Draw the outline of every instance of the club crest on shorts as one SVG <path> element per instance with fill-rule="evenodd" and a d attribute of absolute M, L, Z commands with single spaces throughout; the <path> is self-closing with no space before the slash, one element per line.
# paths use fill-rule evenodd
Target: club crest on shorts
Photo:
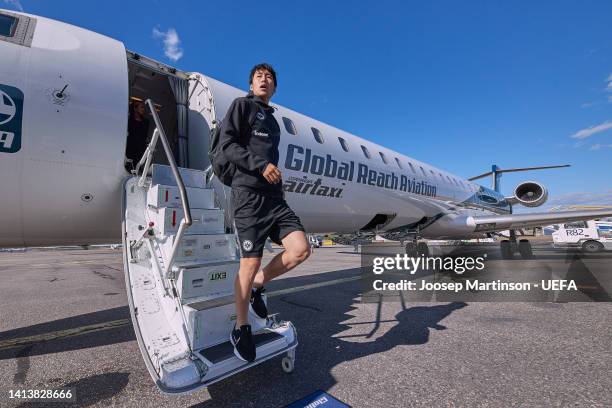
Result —
<path fill-rule="evenodd" d="M 245 240 L 244 242 L 243 240 L 242 246 L 245 251 L 250 251 L 253 247 L 253 243 L 249 240 Z"/>
<path fill-rule="evenodd" d="M 259 120 L 263 120 L 265 119 L 265 115 L 261 112 L 257 112 L 256 115 L 256 116 Z"/>

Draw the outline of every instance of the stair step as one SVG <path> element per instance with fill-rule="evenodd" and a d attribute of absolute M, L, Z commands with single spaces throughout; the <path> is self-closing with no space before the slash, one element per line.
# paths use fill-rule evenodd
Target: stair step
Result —
<path fill-rule="evenodd" d="M 158 164 L 152 164 L 152 185 L 156 185 L 158 184 L 163 185 L 176 186 L 177 184 L 170 166 Z M 205 171 L 182 168 L 178 168 L 185 187 L 202 188 L 206 188 L 206 175 Z"/>
<path fill-rule="evenodd" d="M 179 297 L 183 300 L 193 298 L 204 297 L 226 296 L 234 291 L 234 281 L 239 269 L 239 261 L 224 262 L 213 263 L 205 266 L 193 268 L 179 268 L 179 272 L 176 284 Z"/>
<path fill-rule="evenodd" d="M 225 360 L 232 358 L 236 358 L 233 350 L 233 346 L 229 340 L 225 342 L 208 348 L 205 348 L 197 352 L 207 360 L 214 364 L 217 364 Z M 257 348 L 273 342 L 281 340 L 284 341 L 284 337 L 277 333 L 270 331 L 264 331 L 264 332 L 253 335 L 253 339 Z"/>
<path fill-rule="evenodd" d="M 216 296 L 212 295 L 187 300 L 189 303 L 182 305 L 183 313 L 186 318 L 188 335 L 191 349 L 199 349 L 217 344 L 226 341 L 236 321 L 236 314 L 235 299 L 233 291 Z M 268 324 L 267 319 L 256 319 L 249 313 L 249 322 L 254 333 L 266 328 Z"/>
<path fill-rule="evenodd" d="M 147 197 L 147 205 L 158 208 L 166 207 L 177 208 L 181 208 L 182 205 L 180 197 L 179 188 L 175 186 L 163 185 L 154 185 L 148 190 Z M 211 188 L 198 188 L 186 187 L 186 188 L 190 209 L 215 209 L 214 196 L 214 190 Z"/>
<path fill-rule="evenodd" d="M 222 234 L 225 232 L 224 223 L 224 213 L 222 209 L 195 209 L 191 209 L 192 225 L 186 230 L 186 234 L 192 235 L 195 234 Z M 178 230 L 180 223 L 184 216 L 183 210 L 176 208 L 148 208 L 149 217 L 155 224 L 155 229 L 165 236 L 174 235 Z"/>
<path fill-rule="evenodd" d="M 235 301 L 235 297 L 233 293 L 222 296 L 205 296 L 187 299 L 184 301 L 183 306 L 188 307 L 194 310 L 199 312 L 231 304 L 233 305 Z"/>

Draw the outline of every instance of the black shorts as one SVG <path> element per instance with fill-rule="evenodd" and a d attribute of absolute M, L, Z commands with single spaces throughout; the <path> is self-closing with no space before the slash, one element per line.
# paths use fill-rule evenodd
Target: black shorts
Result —
<path fill-rule="evenodd" d="M 266 196 L 244 190 L 232 189 L 231 194 L 231 200 L 236 228 L 240 245 L 241 257 L 262 257 L 265 243 L 268 236 L 276 243 L 280 245 L 283 238 L 293 231 L 305 231 L 299 218 L 288 205 L 283 197 Z"/>

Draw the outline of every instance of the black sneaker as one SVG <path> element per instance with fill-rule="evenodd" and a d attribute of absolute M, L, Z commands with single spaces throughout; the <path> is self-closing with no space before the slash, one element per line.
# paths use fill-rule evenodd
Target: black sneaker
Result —
<path fill-rule="evenodd" d="M 264 300 L 261 294 L 266 290 L 262 287 L 255 289 L 254 287 L 251 292 L 250 305 L 250 311 L 257 317 L 261 319 L 266 319 L 268 315 L 268 311 Z"/>
<path fill-rule="evenodd" d="M 253 340 L 250 325 L 243 325 L 237 330 L 235 325 L 230 335 L 230 341 L 234 348 L 234 355 L 241 360 L 247 362 L 251 362 L 255 360 L 256 356 L 256 349 Z"/>

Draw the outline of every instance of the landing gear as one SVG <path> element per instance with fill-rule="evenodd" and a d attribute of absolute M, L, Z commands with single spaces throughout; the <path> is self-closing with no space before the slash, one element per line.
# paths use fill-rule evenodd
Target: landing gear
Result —
<path fill-rule="evenodd" d="M 405 246 L 406 254 L 410 257 L 418 257 L 423 256 L 427 257 L 430 253 L 429 248 L 426 242 L 418 242 L 416 240 L 412 241 L 408 241 Z"/>
<path fill-rule="evenodd" d="M 525 239 L 517 240 L 516 233 L 514 230 L 510 230 L 510 240 L 502 240 L 500 244 L 500 248 L 502 259 L 513 259 L 515 252 L 519 251 L 518 252 L 523 259 L 531 259 L 534 257 L 532 247 L 530 241 Z"/>
<path fill-rule="evenodd" d="M 529 240 L 523 239 L 521 241 L 520 239 L 518 246 L 518 250 L 520 254 L 523 259 L 532 259 L 533 257 L 533 253 L 531 244 Z"/>
<path fill-rule="evenodd" d="M 429 248 L 426 242 L 419 242 L 416 247 L 418 256 L 422 255 L 426 257 L 428 257 L 430 252 L 429 249 Z"/>
<path fill-rule="evenodd" d="M 502 259 L 512 259 L 514 256 L 514 252 L 512 246 L 512 242 L 508 240 L 504 240 L 500 242 L 500 247 Z"/>

